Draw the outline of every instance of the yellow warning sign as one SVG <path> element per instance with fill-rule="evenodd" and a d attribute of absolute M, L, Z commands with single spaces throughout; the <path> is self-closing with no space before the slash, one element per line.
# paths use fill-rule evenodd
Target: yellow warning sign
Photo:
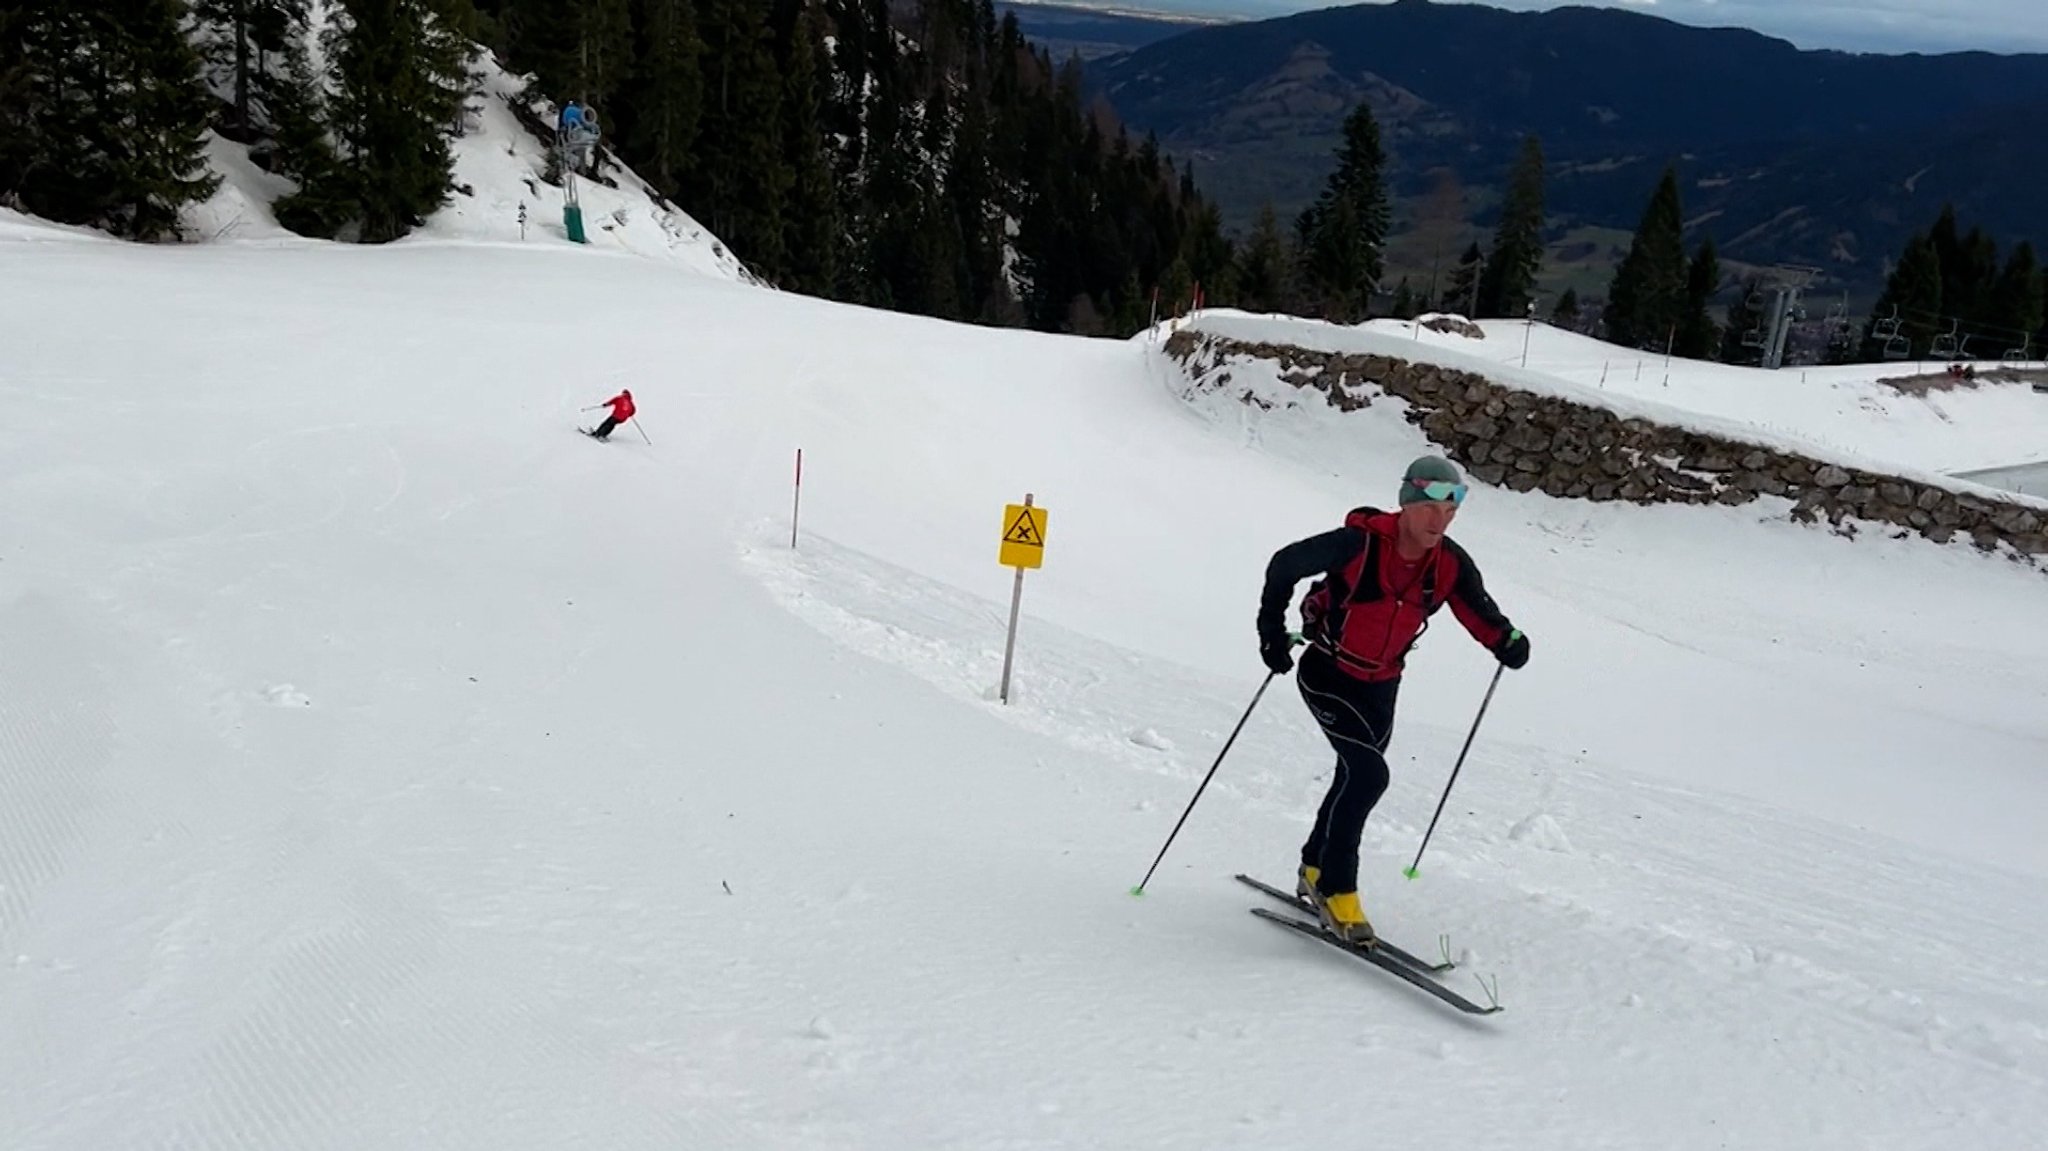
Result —
<path fill-rule="evenodd" d="M 1005 527 L 1000 546 L 1000 564 L 1011 567 L 1036 569 L 1042 566 L 1047 518 L 1047 511 L 1043 506 L 1029 505 L 1006 505 L 1004 520 Z"/>

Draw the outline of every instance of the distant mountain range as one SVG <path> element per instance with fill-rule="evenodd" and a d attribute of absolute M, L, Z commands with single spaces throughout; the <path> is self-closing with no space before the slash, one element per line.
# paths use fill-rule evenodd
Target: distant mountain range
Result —
<path fill-rule="evenodd" d="M 1195 164 L 1197 182 L 1240 228 L 1269 200 L 1287 221 L 1315 196 L 1330 166 L 1342 117 L 1360 100 L 1371 103 L 1385 133 L 1396 191 L 1411 209 L 1447 168 L 1464 184 L 1475 225 L 1488 229 L 1499 186 L 1525 133 L 1540 136 L 1550 163 L 1548 195 L 1557 272 L 1583 262 L 1603 266 L 1632 231 L 1665 162 L 1678 163 L 1692 238 L 1709 232 L 1736 266 L 1790 263 L 1822 269 L 1818 288 L 1869 298 L 1908 234 L 1930 224 L 1945 201 L 2003 243 L 2048 240 L 2048 55 L 1879 56 L 1810 51 L 1749 31 L 1697 28 L 1616 9 L 1567 8 L 1538 13 L 1399 0 L 1261 21 L 1181 29 L 1157 22 L 1098 16 L 1105 40 L 1158 36 L 1090 63 L 1090 81 L 1137 134 L 1153 130 L 1170 154 Z M 1043 38 L 1048 12 L 1017 7 L 1027 36 Z"/>
<path fill-rule="evenodd" d="M 1085 61 L 1127 52 L 1199 27 L 1221 23 L 1213 19 L 1179 18 L 1155 13 L 1109 9 L 1104 7 L 1001 1 L 994 5 L 999 18 L 1013 12 L 1029 40 L 1048 51 L 1056 65 L 1076 55 Z"/>

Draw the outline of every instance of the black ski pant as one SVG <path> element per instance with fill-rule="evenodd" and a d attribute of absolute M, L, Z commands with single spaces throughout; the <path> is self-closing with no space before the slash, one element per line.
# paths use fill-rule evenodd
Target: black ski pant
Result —
<path fill-rule="evenodd" d="M 591 433 L 595 438 L 604 439 L 616 428 L 617 422 L 614 417 L 608 415 Z"/>
<path fill-rule="evenodd" d="M 1301 856 L 1303 864 L 1320 868 L 1317 886 L 1326 896 L 1357 890 L 1358 848 L 1366 819 L 1389 785 L 1389 768 L 1384 754 L 1391 736 L 1399 679 L 1368 683 L 1342 671 L 1328 652 L 1313 646 L 1304 651 L 1297 670 L 1297 684 L 1303 698 L 1338 755 L 1335 772 Z"/>

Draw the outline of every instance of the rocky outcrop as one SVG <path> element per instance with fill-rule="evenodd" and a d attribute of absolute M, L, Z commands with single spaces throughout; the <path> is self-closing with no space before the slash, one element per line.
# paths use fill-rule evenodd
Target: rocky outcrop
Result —
<path fill-rule="evenodd" d="M 1844 534 L 1855 534 L 1858 523 L 1892 525 L 1942 544 L 1961 536 L 1987 552 L 2005 544 L 2026 557 L 2048 554 L 2048 525 L 2042 513 L 2019 503 L 1983 497 L 1614 413 L 1610 410 L 1509 388 L 1472 372 L 1375 355 L 1316 352 L 1293 346 L 1236 341 L 1185 328 L 1168 339 L 1166 352 L 1181 363 L 1198 389 L 1229 387 L 1228 361 L 1239 356 L 1272 361 L 1284 383 L 1323 395 L 1328 404 L 1346 412 L 1370 405 L 1378 396 L 1395 395 L 1407 402 L 1406 416 L 1477 482 L 1564 497 L 1644 503 L 1746 504 L 1765 494 L 1790 499 L 1792 518 L 1809 523 L 1825 520 Z M 1242 399 L 1265 405 L 1248 391 Z"/>
<path fill-rule="evenodd" d="M 1447 314 L 1436 314 L 1420 321 L 1421 327 L 1440 333 L 1456 335 L 1471 339 L 1482 340 L 1486 338 L 1483 330 L 1477 325 L 1459 316 Z"/>

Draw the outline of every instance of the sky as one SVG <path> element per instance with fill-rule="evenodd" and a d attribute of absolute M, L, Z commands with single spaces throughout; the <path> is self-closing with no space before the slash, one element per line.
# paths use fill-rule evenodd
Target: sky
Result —
<path fill-rule="evenodd" d="M 2048 5 L 2038 0 L 1581 0 L 1591 6 L 1627 8 L 1689 24 L 1750 27 L 1803 47 L 1875 52 L 1939 52 L 1975 49 L 2005 53 L 2048 52 Z M 1336 5 L 1323 0 L 1121 0 L 1113 4 L 1082 0 L 1091 6 L 1265 18 Z M 1538 0 L 1496 0 L 1496 7 L 1530 10 L 1563 6 Z"/>

